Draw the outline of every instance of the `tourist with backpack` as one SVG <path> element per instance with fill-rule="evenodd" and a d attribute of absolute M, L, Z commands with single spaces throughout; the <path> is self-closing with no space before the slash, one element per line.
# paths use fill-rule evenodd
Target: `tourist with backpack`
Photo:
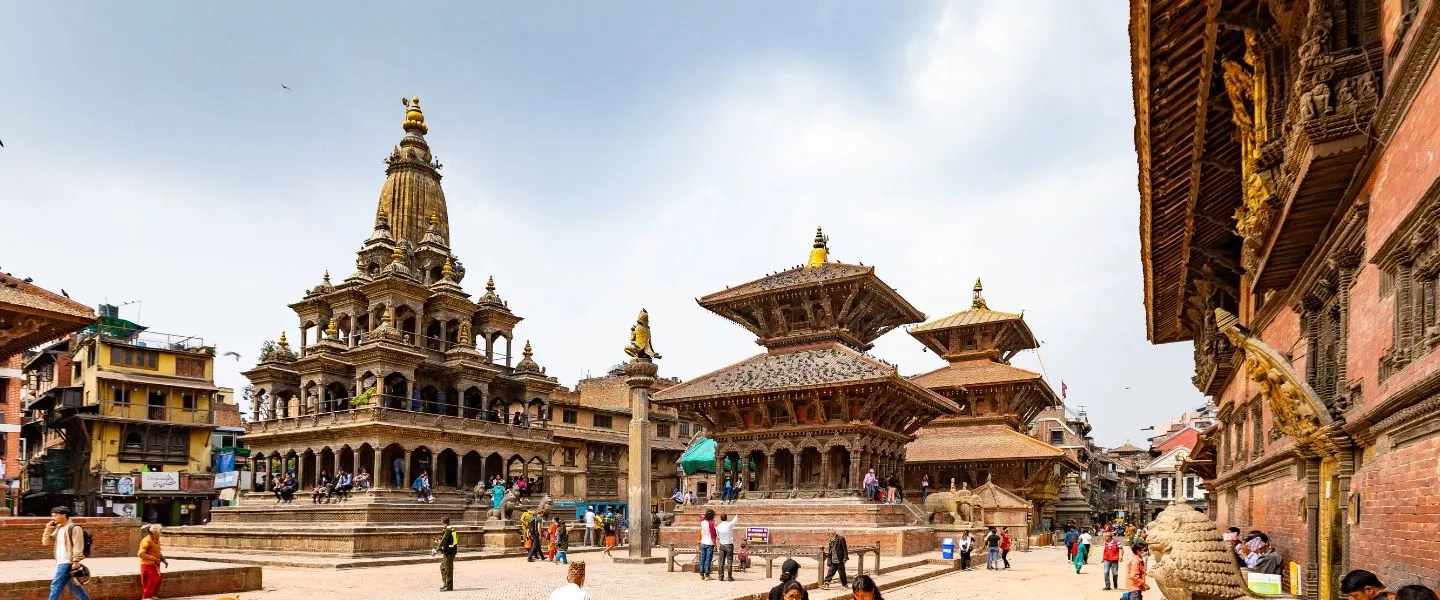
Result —
<path fill-rule="evenodd" d="M 88 569 L 82 565 L 82 561 L 89 555 L 92 536 L 77 524 L 71 521 L 71 512 L 67 507 L 58 506 L 51 509 L 52 519 L 46 526 L 42 535 L 42 544 L 46 546 L 54 546 L 54 554 L 57 566 L 50 588 L 49 600 L 60 600 L 64 590 L 69 589 L 77 600 L 89 600 L 89 596 L 77 579 L 88 576 Z"/>

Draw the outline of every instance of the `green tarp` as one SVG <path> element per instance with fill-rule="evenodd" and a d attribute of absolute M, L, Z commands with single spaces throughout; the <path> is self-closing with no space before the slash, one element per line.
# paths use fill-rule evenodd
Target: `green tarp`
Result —
<path fill-rule="evenodd" d="M 702 437 L 694 441 L 680 459 L 679 463 L 686 476 L 698 473 L 715 473 L 715 461 L 716 443 L 711 439 Z M 735 468 L 728 456 L 724 461 L 723 465 L 725 469 L 733 472 Z M 751 471 L 756 470 L 756 462 L 751 459 L 749 467 Z"/>

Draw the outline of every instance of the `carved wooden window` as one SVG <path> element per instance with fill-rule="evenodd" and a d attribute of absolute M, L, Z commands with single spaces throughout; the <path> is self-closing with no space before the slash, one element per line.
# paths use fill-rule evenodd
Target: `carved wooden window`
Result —
<path fill-rule="evenodd" d="M 1263 417 L 1263 399 L 1257 398 L 1252 404 L 1251 408 L 1252 438 L 1253 451 L 1252 455 L 1257 457 L 1262 455 L 1264 446 Z"/>
<path fill-rule="evenodd" d="M 181 377 L 198 378 L 204 379 L 205 375 L 205 361 L 199 359 L 195 359 L 182 357 L 176 357 L 176 375 Z"/>
<path fill-rule="evenodd" d="M 562 422 L 565 424 L 569 424 L 573 425 L 578 424 L 578 411 L 569 409 L 562 409 Z"/>
<path fill-rule="evenodd" d="M 572 475 L 563 475 L 563 493 L 568 496 L 573 496 L 575 493 L 575 477 Z"/>
<path fill-rule="evenodd" d="M 605 415 L 595 414 L 593 417 L 593 426 L 597 428 L 610 429 L 613 427 L 613 417 L 610 415 Z"/>
<path fill-rule="evenodd" d="M 1235 460 L 1239 463 L 1243 463 L 1247 460 L 1244 438 L 1246 414 L 1242 408 L 1233 424 L 1235 441 L 1234 439 Z"/>
<path fill-rule="evenodd" d="M 1064 433 L 1062 429 L 1052 429 L 1049 434 L 1049 440 L 1050 444 L 1055 445 L 1062 444 L 1064 441 Z"/>
<path fill-rule="evenodd" d="M 1221 470 L 1228 469 L 1232 461 L 1232 445 L 1231 441 L 1233 436 L 1230 424 L 1222 420 L 1221 425 L 1222 426 L 1221 435 L 1223 439 L 1223 450 L 1221 456 Z"/>
<path fill-rule="evenodd" d="M 1432 268 L 1420 269 L 1413 263 L 1401 263 L 1396 267 L 1395 282 L 1395 307 L 1393 325 L 1394 346 L 1382 356 L 1380 375 L 1382 381 L 1429 352 L 1440 339 L 1440 329 L 1437 325 L 1436 296 L 1436 270 Z"/>
<path fill-rule="evenodd" d="M 678 425 L 678 429 L 679 437 L 683 439 L 689 438 L 690 434 L 691 427 L 690 423 L 686 422 L 680 422 Z"/>
<path fill-rule="evenodd" d="M 576 450 L 573 448 L 565 448 L 563 456 L 563 466 L 576 466 Z"/>
<path fill-rule="evenodd" d="M 671 428 L 670 424 L 666 423 L 657 424 L 657 437 L 662 438 L 667 438 L 671 437 Z"/>

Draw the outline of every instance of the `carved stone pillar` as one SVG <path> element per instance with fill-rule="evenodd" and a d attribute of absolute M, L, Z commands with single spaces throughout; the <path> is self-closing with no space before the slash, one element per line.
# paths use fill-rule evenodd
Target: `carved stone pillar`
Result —
<path fill-rule="evenodd" d="M 779 481 L 775 466 L 775 453 L 772 451 L 765 453 L 766 463 L 765 477 L 763 482 L 763 489 L 766 491 L 772 491 L 776 489 L 775 482 Z"/>
<path fill-rule="evenodd" d="M 383 449 L 376 444 L 372 444 L 372 455 L 371 486 L 375 488 L 381 487 L 384 481 L 389 480 L 382 469 L 383 465 L 382 459 Z"/>
<path fill-rule="evenodd" d="M 829 451 L 821 453 L 821 466 L 819 483 L 821 488 L 828 490 L 834 487 L 832 480 L 831 469 L 831 459 Z"/>
<path fill-rule="evenodd" d="M 625 562 L 659 562 L 664 559 L 651 556 L 653 539 L 650 511 L 652 468 L 651 453 L 651 422 L 649 418 L 650 396 L 657 389 L 655 377 L 659 367 L 647 358 L 635 358 L 624 366 L 632 416 L 629 425 L 629 438 L 631 451 L 627 453 L 628 471 L 626 480 L 629 521 L 628 537 L 630 542 Z"/>
<path fill-rule="evenodd" d="M 740 458 L 741 464 L 736 467 L 741 470 L 742 474 L 740 483 L 741 489 L 736 491 L 744 491 L 748 490 L 751 478 L 750 461 L 748 453 L 744 453 Z"/>

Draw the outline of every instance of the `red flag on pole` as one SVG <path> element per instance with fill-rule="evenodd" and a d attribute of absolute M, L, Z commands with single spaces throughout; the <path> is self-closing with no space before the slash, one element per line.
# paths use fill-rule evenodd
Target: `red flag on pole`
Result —
<path fill-rule="evenodd" d="M 1067 384 L 1062 380 L 1061 393 L 1062 391 L 1062 399 L 1067 398 L 1068 388 Z"/>

